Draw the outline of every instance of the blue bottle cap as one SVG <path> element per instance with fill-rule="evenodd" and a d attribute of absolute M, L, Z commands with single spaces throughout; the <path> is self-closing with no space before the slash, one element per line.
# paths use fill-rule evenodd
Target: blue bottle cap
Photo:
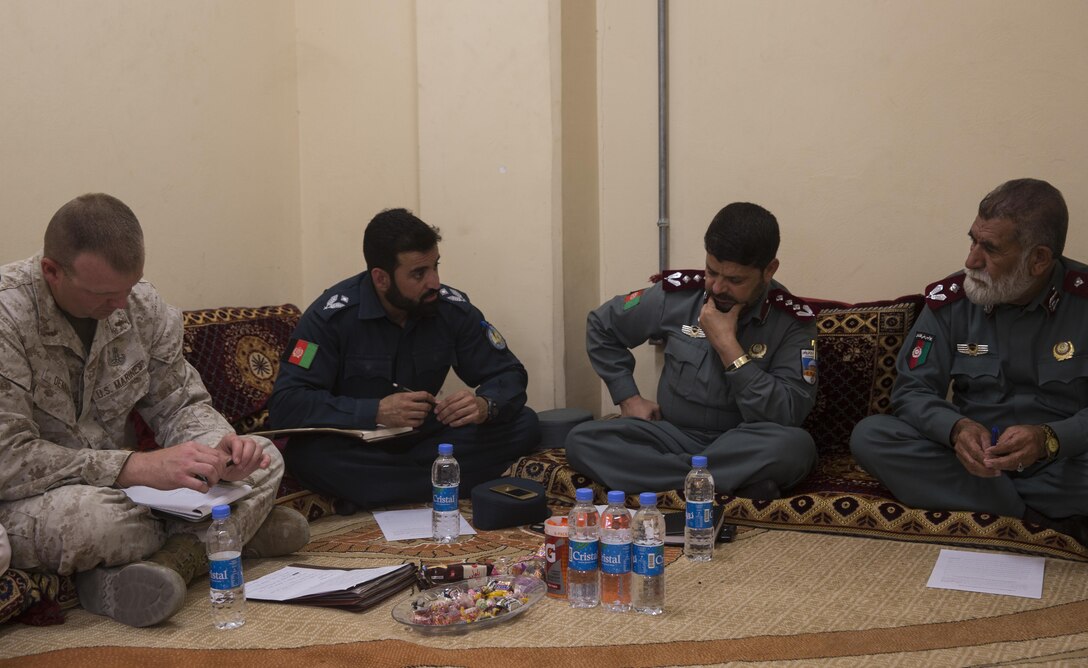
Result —
<path fill-rule="evenodd" d="M 699 455 L 692 456 L 692 466 L 698 468 L 705 468 L 707 464 L 707 457 Z"/>
<path fill-rule="evenodd" d="M 588 502 L 592 501 L 593 497 L 593 493 L 592 489 L 588 488 L 578 488 L 576 491 L 576 502 Z"/>
<path fill-rule="evenodd" d="M 443 443 L 438 445 L 438 454 L 447 456 L 451 455 L 453 451 L 453 445 L 448 443 Z"/>
<path fill-rule="evenodd" d="M 609 504 L 622 504 L 625 499 L 625 493 L 620 490 L 613 490 L 608 492 L 607 496 L 607 500 Z"/>
<path fill-rule="evenodd" d="M 656 505 L 657 503 L 657 494 L 653 492 L 642 492 L 639 496 L 639 501 L 641 506 Z"/>
<path fill-rule="evenodd" d="M 231 513 L 229 505 L 223 504 L 214 506 L 212 510 L 212 518 L 216 520 L 225 518 L 229 517 Z"/>

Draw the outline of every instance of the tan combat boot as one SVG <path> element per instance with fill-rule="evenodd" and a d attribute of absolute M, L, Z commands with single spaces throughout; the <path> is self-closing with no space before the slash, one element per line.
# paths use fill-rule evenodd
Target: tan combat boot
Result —
<path fill-rule="evenodd" d="M 306 518 L 296 511 L 285 506 L 274 506 L 251 540 L 243 548 L 242 557 L 248 559 L 281 556 L 295 552 L 307 544 L 310 536 L 309 524 Z"/>

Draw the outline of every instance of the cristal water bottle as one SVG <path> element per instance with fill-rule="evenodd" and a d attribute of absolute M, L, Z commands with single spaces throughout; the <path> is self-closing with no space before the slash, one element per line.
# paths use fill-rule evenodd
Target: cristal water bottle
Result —
<path fill-rule="evenodd" d="M 453 449 L 452 444 L 444 443 L 438 446 L 438 456 L 432 466 L 432 525 L 433 541 L 440 543 L 451 543 L 456 541 L 460 534 L 460 515 L 458 504 L 460 473 L 459 465 L 452 455 Z"/>
<path fill-rule="evenodd" d="M 642 492 L 639 497 L 640 507 L 633 519 L 633 543 L 632 554 L 633 570 L 631 578 L 632 591 L 631 598 L 632 608 L 637 612 L 653 615 L 661 614 L 664 610 L 665 596 L 664 551 L 665 521 L 663 516 L 657 507 L 657 498 L 654 492 Z"/>
<path fill-rule="evenodd" d="M 623 491 L 613 490 L 608 492 L 608 505 L 600 519 L 600 578 L 601 604 L 605 609 L 615 612 L 623 612 L 630 609 L 631 563 L 632 536 L 631 529 L 631 516 L 624 505 L 625 495 Z"/>
<path fill-rule="evenodd" d="M 576 492 L 576 503 L 568 515 L 568 599 L 572 608 L 588 608 L 596 606 L 599 600 L 598 560 L 599 550 L 599 542 L 598 511 L 592 502 L 593 492 L 588 488 L 578 488 Z"/>
<path fill-rule="evenodd" d="M 686 505 L 685 512 L 685 529 L 684 552 L 689 560 L 700 562 L 711 561 L 715 539 L 714 533 L 713 504 L 715 487 L 712 475 L 707 469 L 707 460 L 705 456 L 696 455 L 692 457 L 692 468 L 686 477 L 684 487 Z"/>
<path fill-rule="evenodd" d="M 207 530 L 206 545 L 209 562 L 210 596 L 214 626 L 218 629 L 223 630 L 241 627 L 245 622 L 245 596 L 243 574 L 241 559 L 242 541 L 236 524 L 231 517 L 229 505 L 216 505 L 212 511 L 213 522 Z"/>

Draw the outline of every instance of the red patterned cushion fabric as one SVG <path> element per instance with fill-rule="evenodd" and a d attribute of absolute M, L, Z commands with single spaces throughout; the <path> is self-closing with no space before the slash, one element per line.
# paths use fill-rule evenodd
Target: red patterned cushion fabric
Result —
<path fill-rule="evenodd" d="M 184 355 L 199 373 L 212 398 L 214 407 L 241 433 L 258 430 L 264 427 L 267 417 L 266 405 L 279 369 L 279 359 L 302 312 L 292 304 L 252 308 L 231 307 L 184 312 Z"/>
<path fill-rule="evenodd" d="M 31 625 L 47 625 L 64 623 L 59 611 L 76 606 L 78 599 L 72 578 L 44 573 L 33 573 L 12 568 L 0 574 L 0 624 L 15 621 Z"/>
<path fill-rule="evenodd" d="M 856 466 L 849 449 L 849 437 L 854 425 L 867 415 L 890 412 L 892 387 L 896 376 L 896 357 L 924 303 L 921 294 L 888 301 L 860 303 L 853 305 L 820 300 L 805 300 L 817 309 L 817 355 L 819 374 L 817 402 L 802 426 L 814 437 L 820 456 L 817 468 L 795 491 L 840 491 L 891 495 L 880 483 Z"/>

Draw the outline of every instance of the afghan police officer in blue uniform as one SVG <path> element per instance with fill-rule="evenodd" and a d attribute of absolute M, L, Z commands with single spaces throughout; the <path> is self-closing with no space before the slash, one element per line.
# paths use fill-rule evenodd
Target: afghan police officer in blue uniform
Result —
<path fill-rule="evenodd" d="M 706 455 L 718 492 L 772 499 L 804 478 L 815 466 L 816 452 L 812 437 L 799 427 L 816 400 L 815 312 L 772 278 L 778 268 L 779 226 L 773 214 L 752 203 L 733 203 L 720 210 L 705 233 L 706 271 L 665 271 L 654 286 L 611 299 L 588 315 L 587 348 L 591 363 L 621 411 L 621 417 L 584 423 L 571 430 L 566 443 L 568 460 L 578 470 L 614 489 L 663 491 L 682 488 L 693 454 Z M 629 350 L 653 338 L 664 340 L 664 365 L 658 384 L 656 402 L 642 396 L 633 377 L 635 359 Z"/>
<path fill-rule="evenodd" d="M 410 433 L 380 442 L 363 442 L 351 436 L 327 433 L 292 437 L 285 452 L 286 468 L 308 488 L 341 499 L 340 510 L 431 499 L 430 470 L 439 442 L 451 442 L 460 465 L 462 489 L 499 476 L 510 463 L 532 449 L 540 439 L 536 414 L 526 406 L 527 372 L 500 334 L 462 292 L 439 283 L 439 231 L 404 209 L 391 209 L 377 214 L 365 229 L 363 247 L 367 270 L 330 288 L 305 311 L 292 337 L 295 344 L 285 351 L 269 405 L 269 421 L 272 428 L 321 427 L 374 430 L 377 426 L 414 428 Z M 439 398 L 438 394 L 451 368 L 468 387 Z"/>
<path fill-rule="evenodd" d="M 1084 543 L 1088 498 L 1088 300 L 1088 267 L 1063 256 L 1069 215 L 1062 194 L 1048 182 L 1022 178 L 1002 184 L 983 199 L 969 232 L 970 246 L 964 271 L 932 284 L 926 288 L 926 304 L 897 360 L 898 377 L 892 394 L 894 415 L 871 416 L 856 425 L 850 445 L 857 460 L 905 503 L 918 508 L 985 512 L 1021 518 L 1070 534 Z"/>

